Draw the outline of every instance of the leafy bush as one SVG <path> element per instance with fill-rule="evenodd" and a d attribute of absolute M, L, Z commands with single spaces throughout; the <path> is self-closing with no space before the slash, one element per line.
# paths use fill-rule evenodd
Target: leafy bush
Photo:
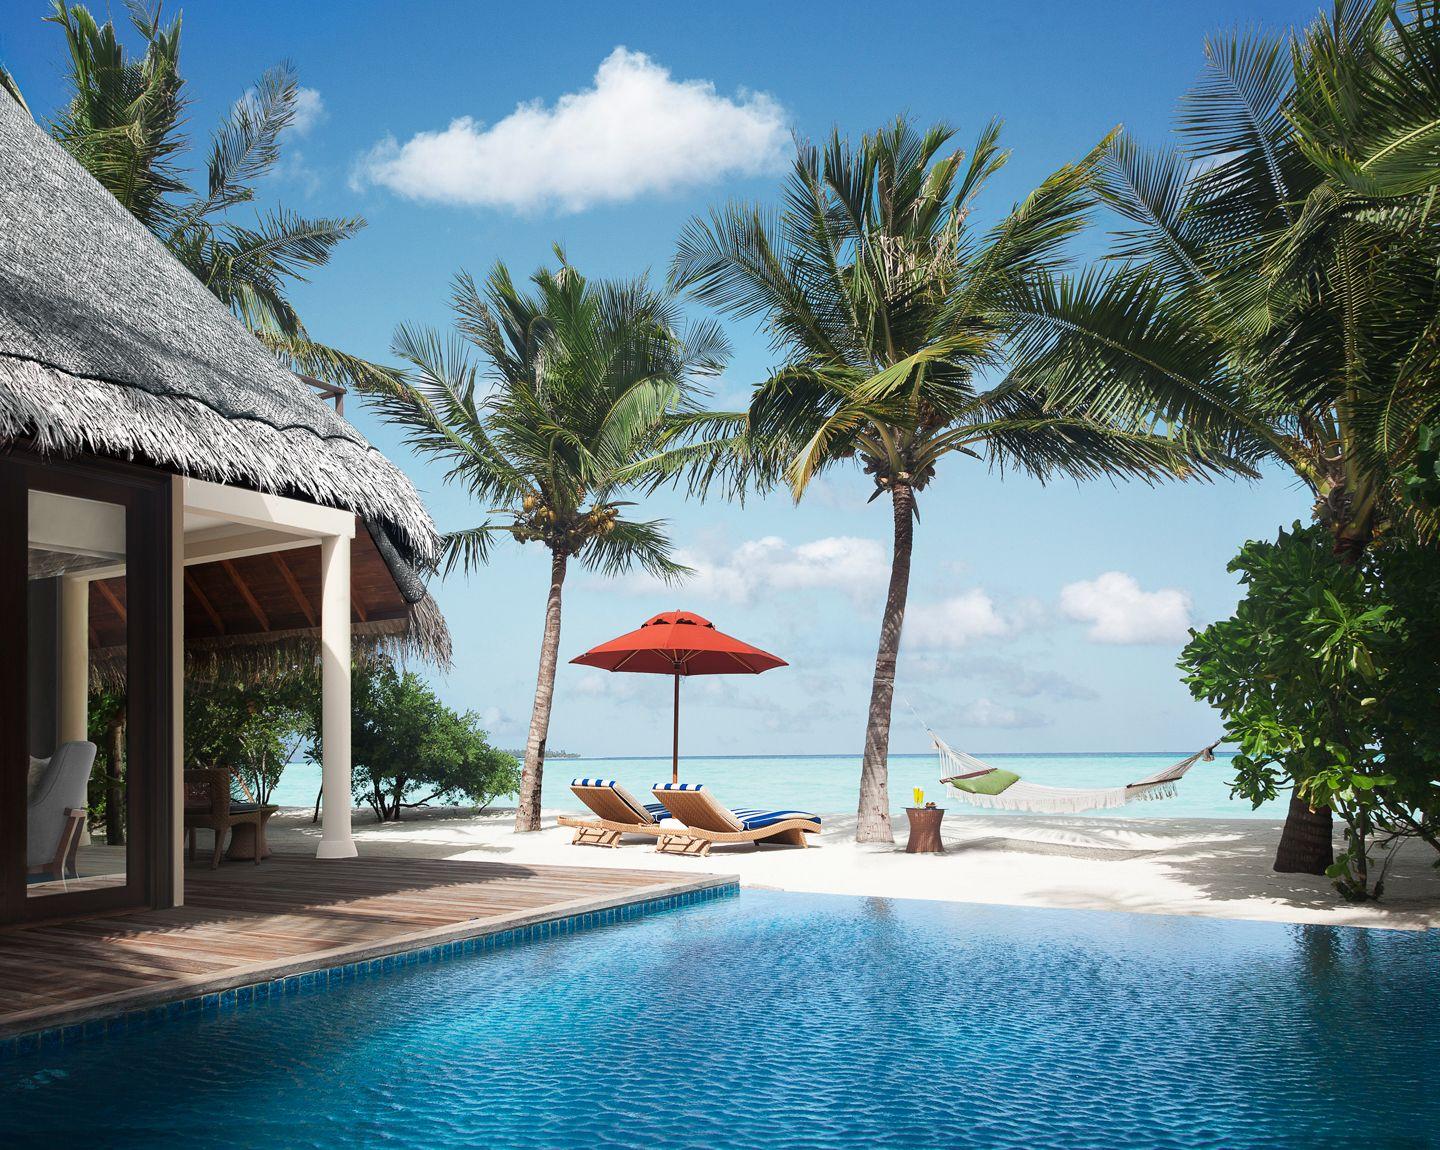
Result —
<path fill-rule="evenodd" d="M 380 821 L 400 819 L 402 810 L 438 800 L 452 802 L 463 799 L 483 810 L 499 796 L 517 793 L 520 781 L 519 764 L 514 757 L 491 746 L 474 712 L 459 713 L 446 706 L 415 673 L 398 671 L 388 659 L 372 657 L 356 662 L 352 682 L 352 784 L 354 796 L 369 805 Z"/>
<path fill-rule="evenodd" d="M 1382 896 L 1385 868 L 1401 838 L 1420 837 L 1440 851 L 1440 556 L 1435 551 L 1392 541 L 1350 566 L 1335 562 L 1330 535 L 1321 528 L 1296 525 L 1273 542 L 1247 542 L 1228 570 L 1239 572 L 1247 593 L 1231 617 L 1195 633 L 1180 658 L 1186 682 L 1195 698 L 1203 698 L 1223 712 L 1228 737 L 1239 743 L 1234 792 L 1256 803 L 1277 797 L 1282 787 L 1297 786 L 1297 793 L 1314 806 L 1329 806 L 1345 821 L 1346 849 L 1328 871 L 1338 887 L 1350 899 Z M 1371 882 L 1372 851 L 1392 851 Z"/>
<path fill-rule="evenodd" d="M 313 736 L 313 707 L 320 690 L 318 678 L 309 668 L 264 676 L 256 681 L 218 680 L 211 682 L 187 682 L 185 689 L 185 757 L 188 766 L 232 769 L 256 802 L 267 804 L 287 764 Z"/>
<path fill-rule="evenodd" d="M 1420 428 L 1412 466 L 1403 476 L 1405 496 L 1417 506 L 1432 511 L 1440 510 L 1440 426 L 1425 425 Z"/>

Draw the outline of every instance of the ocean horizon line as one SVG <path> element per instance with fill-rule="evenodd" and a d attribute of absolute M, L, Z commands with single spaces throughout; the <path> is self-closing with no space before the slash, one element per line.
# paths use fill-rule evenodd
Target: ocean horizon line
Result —
<path fill-rule="evenodd" d="M 1090 758 L 1101 756 L 1114 758 L 1125 757 L 1146 757 L 1175 754 L 1184 756 L 1188 751 L 1172 749 L 1136 751 L 1073 751 L 971 752 L 989 758 L 1014 757 Z M 715 754 L 696 752 L 681 755 L 681 761 L 698 758 L 739 760 L 754 759 L 825 759 L 847 757 L 862 757 L 863 751 L 790 754 Z M 561 759 L 546 759 L 550 762 L 573 761 L 672 761 L 672 755 L 593 755 L 574 754 Z M 907 752 L 890 754 L 887 758 L 933 758 L 936 752 Z M 1217 753 L 1230 753 L 1217 747 Z"/>

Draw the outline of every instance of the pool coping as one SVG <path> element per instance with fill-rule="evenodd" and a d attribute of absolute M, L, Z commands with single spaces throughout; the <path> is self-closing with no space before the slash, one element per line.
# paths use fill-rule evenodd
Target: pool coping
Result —
<path fill-rule="evenodd" d="M 221 974 L 158 987 L 143 987 L 96 997 L 69 1008 L 45 1007 L 19 1015 L 0 1029 L 0 1061 L 153 1026 L 175 1018 L 200 1013 L 223 1012 L 260 1002 L 385 974 L 404 967 L 427 964 L 586 931 L 739 894 L 739 876 L 707 874 L 685 881 L 660 883 L 606 897 L 586 898 L 398 935 L 383 941 L 339 947 L 305 956 L 232 968 Z"/>

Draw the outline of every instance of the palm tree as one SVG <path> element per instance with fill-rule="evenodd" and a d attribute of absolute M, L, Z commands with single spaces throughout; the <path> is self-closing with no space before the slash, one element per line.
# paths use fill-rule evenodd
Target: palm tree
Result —
<path fill-rule="evenodd" d="M 1148 420 L 1113 421 L 1084 404 L 1052 404 L 1017 374 L 1002 375 L 1015 329 L 1014 312 L 1028 282 L 1056 268 L 1065 241 L 1084 225 L 1094 158 L 1062 168 L 988 229 L 972 222 L 974 200 L 1007 159 L 992 122 L 968 155 L 946 149 L 954 133 L 942 124 L 921 132 L 902 118 L 853 147 L 836 133 L 823 151 L 801 145 L 778 212 L 737 204 L 692 222 L 681 235 L 671 282 L 734 317 L 761 319 L 783 364 L 757 388 L 747 413 L 694 419 L 688 429 L 732 432 L 728 455 L 694 453 L 701 487 L 720 476 L 735 485 L 784 478 L 797 501 L 815 476 L 840 462 L 857 461 L 892 505 L 893 559 L 872 684 L 859 799 L 859 841 L 890 841 L 887 759 L 894 678 L 907 597 L 918 495 L 929 486 L 943 457 L 958 454 L 1037 477 L 1139 476 L 1149 481 L 1190 472 L 1185 437 L 1153 434 Z"/>
<path fill-rule="evenodd" d="M 667 582 L 688 571 L 673 560 L 662 522 L 630 519 L 619 496 L 630 489 L 648 490 L 670 473 L 664 444 L 677 417 L 695 411 L 696 379 L 720 372 L 728 353 L 724 337 L 712 323 L 682 326 L 673 297 L 639 282 L 586 281 L 557 249 L 559 268 L 535 272 L 529 293 L 517 287 L 503 264 L 496 264 L 481 290 L 463 272 L 453 284 L 458 333 L 445 342 L 433 330 L 401 326 L 391 348 L 409 366 L 406 375 L 376 392 L 383 415 L 406 429 L 408 442 L 421 453 L 445 462 L 447 479 L 493 509 L 482 524 L 444 537 L 445 572 L 484 564 L 498 535 L 540 544 L 550 553 L 550 576 L 536 690 L 526 745 L 516 830 L 538 830 L 542 776 L 560 637 L 562 589 L 570 559 L 610 576 L 638 566 Z M 470 346 L 479 351 L 482 367 L 471 362 Z"/>
<path fill-rule="evenodd" d="M 1103 199 L 1124 218 L 1109 266 L 1069 280 L 1042 279 L 1031 286 L 1021 347 L 1023 368 L 1051 397 L 1129 416 L 1147 408 L 1195 432 L 1230 436 L 1236 453 L 1277 463 L 1293 472 L 1311 493 L 1314 519 L 1330 529 L 1338 562 L 1353 563 L 1386 532 L 1436 533 L 1436 510 L 1403 498 L 1404 477 L 1415 459 L 1421 425 L 1438 410 L 1440 223 L 1432 207 L 1440 176 L 1435 156 L 1440 137 L 1440 25 L 1426 8 L 1402 17 L 1394 4 L 1341 4 L 1297 38 L 1234 34 L 1206 43 L 1206 74 L 1181 106 L 1179 149 L 1148 153 L 1123 136 L 1108 145 L 1099 166 Z M 1312 809 L 1297 785 L 1275 862 L 1276 870 L 1321 873 L 1332 859 L 1330 808 Z"/>
<path fill-rule="evenodd" d="M 289 286 L 328 261 L 334 248 L 366 226 L 361 217 L 305 218 L 280 206 L 260 213 L 250 225 L 232 221 L 230 211 L 256 199 L 256 183 L 280 161 L 282 134 L 295 120 L 298 80 L 289 64 L 270 69 L 232 108 L 214 133 L 205 167 L 206 189 L 196 194 L 187 186 L 182 163 L 188 144 L 182 129 L 186 100 L 179 68 L 181 18 L 162 25 L 159 6 L 152 11 L 133 1 L 129 6 L 132 25 L 145 44 L 139 57 L 126 52 L 111 21 L 100 25 L 84 6 L 54 1 L 54 13 L 45 19 L 63 28 L 69 53 L 69 101 L 50 126 L 51 134 L 291 369 L 350 387 L 384 370 L 310 338 L 288 295 Z M 13 80 L 0 81 L 19 100 Z"/>

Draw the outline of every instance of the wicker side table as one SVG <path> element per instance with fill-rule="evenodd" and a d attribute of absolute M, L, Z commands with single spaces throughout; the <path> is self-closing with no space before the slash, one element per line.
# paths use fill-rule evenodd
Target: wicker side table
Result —
<path fill-rule="evenodd" d="M 905 853 L 945 853 L 940 831 L 946 809 L 935 807 L 906 807 L 906 812 L 910 829 Z"/>
<path fill-rule="evenodd" d="M 234 824 L 231 830 L 230 844 L 225 856 L 229 860 L 255 861 L 258 846 L 260 859 L 270 858 L 271 853 L 266 838 L 264 825 L 279 808 L 267 805 L 261 809 L 260 823 L 250 822 Z"/>

